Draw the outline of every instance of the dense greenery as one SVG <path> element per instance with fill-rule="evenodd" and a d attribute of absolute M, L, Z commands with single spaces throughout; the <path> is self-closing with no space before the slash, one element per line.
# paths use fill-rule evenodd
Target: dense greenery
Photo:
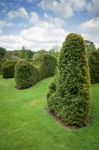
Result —
<path fill-rule="evenodd" d="M 90 72 L 91 80 L 92 83 L 99 83 L 99 51 L 97 50 L 98 51 L 94 51 L 91 55 L 89 59 Z"/>
<path fill-rule="evenodd" d="M 0 48 L 0 61 L 3 59 L 6 53 L 6 49 L 1 47 Z"/>
<path fill-rule="evenodd" d="M 85 46 L 88 53 L 88 56 L 90 56 L 92 52 L 96 51 L 96 47 L 95 47 L 94 43 L 88 40 L 85 40 Z"/>
<path fill-rule="evenodd" d="M 3 58 L 0 62 L 0 74 L 2 74 L 2 67 L 3 63 L 7 60 L 4 59 Z"/>
<path fill-rule="evenodd" d="M 2 72 L 3 78 L 13 78 L 14 76 L 14 71 L 15 65 L 17 62 L 18 61 L 11 60 L 7 60 L 3 62 L 5 63 L 2 64 Z"/>
<path fill-rule="evenodd" d="M 48 106 L 50 111 L 54 113 L 57 117 L 61 118 L 67 125 L 73 125 L 81 127 L 87 125 L 89 121 L 90 101 L 90 88 L 89 71 L 87 59 L 87 55 L 85 50 L 85 46 L 83 38 L 79 35 L 75 34 L 69 34 L 63 44 L 60 55 L 58 69 L 58 74 L 57 74 L 55 83 L 52 83 L 50 87 L 50 90 L 48 94 Z"/>
<path fill-rule="evenodd" d="M 38 69 L 39 67 L 40 75 L 41 80 L 42 79 L 48 77 L 53 76 L 55 72 L 57 62 L 56 58 L 50 55 L 45 53 L 43 53 L 36 55 L 36 56 L 33 62 L 33 63 Z"/>
<path fill-rule="evenodd" d="M 31 60 L 34 54 L 34 52 L 30 50 L 24 48 L 26 47 L 23 47 L 22 49 L 22 50 L 19 51 L 19 57 L 27 60 Z"/>
<path fill-rule="evenodd" d="M 38 68 L 36 68 L 30 63 L 26 61 L 20 61 L 16 64 L 15 69 L 15 75 L 16 87 L 19 89 L 24 89 L 30 87 L 36 83 L 39 79 L 39 73 L 37 69 Z"/>

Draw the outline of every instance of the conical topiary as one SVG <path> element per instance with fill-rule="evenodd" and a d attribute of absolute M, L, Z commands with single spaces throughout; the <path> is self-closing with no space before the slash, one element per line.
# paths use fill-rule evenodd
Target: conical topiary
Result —
<path fill-rule="evenodd" d="M 60 55 L 59 60 L 58 68 L 58 72 L 55 78 L 56 78 L 54 83 L 51 84 L 50 89 L 47 96 L 48 103 L 48 107 L 50 111 L 54 113 L 55 115 L 63 120 L 66 125 L 72 125 L 81 127 L 87 125 L 89 121 L 90 103 L 90 85 L 89 70 L 88 66 L 87 55 L 83 38 L 79 35 L 72 33 L 70 34 L 69 34 L 63 44 Z"/>

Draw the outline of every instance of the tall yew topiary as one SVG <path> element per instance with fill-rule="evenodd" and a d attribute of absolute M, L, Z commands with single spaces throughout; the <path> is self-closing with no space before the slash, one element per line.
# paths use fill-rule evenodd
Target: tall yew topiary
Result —
<path fill-rule="evenodd" d="M 88 64 L 87 55 L 83 38 L 79 35 L 72 33 L 70 34 L 69 34 L 63 44 L 63 47 L 62 47 L 59 59 L 58 68 L 58 72 L 55 78 L 55 81 L 50 85 L 50 89 L 47 96 L 49 110 L 52 112 L 63 121 L 67 125 L 82 127 L 87 125 L 89 121 L 90 105 L 90 84 L 89 71 Z"/>

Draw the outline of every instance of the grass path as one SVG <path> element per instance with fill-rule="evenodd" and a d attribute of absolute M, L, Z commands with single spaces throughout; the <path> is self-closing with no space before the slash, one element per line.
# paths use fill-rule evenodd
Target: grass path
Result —
<path fill-rule="evenodd" d="M 93 85 L 92 88 L 92 99 L 91 122 L 89 127 L 83 128 L 78 130 L 72 131 L 65 129 L 59 124 L 47 113 L 46 113 L 45 109 L 47 106 L 46 100 L 46 96 L 50 82 L 52 81 L 52 78 L 49 78 L 42 81 L 37 84 L 33 87 L 25 90 L 20 90 L 20 91 L 14 88 L 15 84 L 14 79 L 10 79 L 4 80 L 0 75 L 0 150 L 99 150 L 99 84 Z"/>

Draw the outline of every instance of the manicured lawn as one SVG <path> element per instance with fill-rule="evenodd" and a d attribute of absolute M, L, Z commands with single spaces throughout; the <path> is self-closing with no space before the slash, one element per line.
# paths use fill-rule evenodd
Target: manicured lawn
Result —
<path fill-rule="evenodd" d="M 37 84 L 33 87 L 25 90 L 20 90 L 20 91 L 14 88 L 15 84 L 14 79 L 10 79 L 4 80 L 0 75 L 0 150 L 99 150 L 99 84 L 93 85 L 92 88 L 91 114 L 91 121 L 89 127 L 79 129 L 74 131 L 66 129 L 61 125 L 54 120 L 53 117 L 48 114 L 45 109 L 47 107 L 46 96 L 50 82 L 52 81 L 52 78 L 49 78 L 42 81 Z"/>

